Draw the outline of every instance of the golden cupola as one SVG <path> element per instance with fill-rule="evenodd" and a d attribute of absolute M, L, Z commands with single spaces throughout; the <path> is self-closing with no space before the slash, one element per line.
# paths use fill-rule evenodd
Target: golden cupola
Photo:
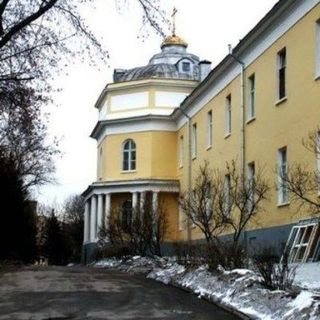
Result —
<path fill-rule="evenodd" d="M 185 41 L 180 37 L 175 34 L 173 34 L 171 35 L 166 37 L 164 41 L 163 41 L 161 45 L 161 49 L 166 46 L 177 45 L 178 45 L 182 46 L 186 48 L 188 47 L 188 43 Z"/>

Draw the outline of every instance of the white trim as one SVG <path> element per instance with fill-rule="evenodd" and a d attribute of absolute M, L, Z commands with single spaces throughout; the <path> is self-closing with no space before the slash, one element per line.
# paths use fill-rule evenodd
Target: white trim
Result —
<path fill-rule="evenodd" d="M 147 180 L 117 181 L 99 183 L 95 183 L 90 186 L 90 189 L 87 194 L 84 195 L 85 199 L 86 200 L 95 195 L 113 193 L 142 192 L 152 191 L 155 192 L 161 192 L 180 193 L 180 185 L 179 181 L 175 180 L 151 180 L 145 179 Z"/>
<path fill-rule="evenodd" d="M 170 132 L 176 132 L 177 128 L 175 122 L 169 119 L 149 119 L 151 120 L 146 119 L 142 120 L 137 119 L 133 119 L 129 122 L 121 123 L 106 123 L 97 138 L 98 145 L 101 143 L 105 136 L 141 132 L 163 131 Z"/>
<path fill-rule="evenodd" d="M 295 7 L 285 11 L 285 14 L 280 15 L 276 20 L 272 22 L 273 26 L 268 28 L 259 35 L 249 47 L 244 54 L 239 57 L 245 64 L 246 67 L 252 63 L 281 37 L 304 16 L 314 7 L 320 2 L 319 0 L 305 0 L 303 1 L 293 1 L 295 6 Z M 213 84 L 210 84 L 209 89 L 206 89 L 205 93 L 200 94 L 200 95 L 188 110 L 188 114 L 191 118 L 197 113 L 232 81 L 241 73 L 241 67 L 235 63 L 223 72 L 223 76 L 219 77 Z M 184 116 L 180 114 L 177 120 L 178 129 L 179 129 L 188 121 Z"/>

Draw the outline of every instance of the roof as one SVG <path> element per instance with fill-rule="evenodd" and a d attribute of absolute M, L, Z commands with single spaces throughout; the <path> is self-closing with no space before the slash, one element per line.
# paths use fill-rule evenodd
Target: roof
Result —
<path fill-rule="evenodd" d="M 117 75 L 116 82 L 123 82 L 127 81 L 144 79 L 153 78 L 177 79 L 188 80 L 199 80 L 199 73 L 197 67 L 192 74 L 183 72 L 179 72 L 177 65 L 164 63 L 160 63 L 158 64 L 150 64 L 142 67 L 132 68 L 134 69 L 125 70 L 121 73 Z"/>

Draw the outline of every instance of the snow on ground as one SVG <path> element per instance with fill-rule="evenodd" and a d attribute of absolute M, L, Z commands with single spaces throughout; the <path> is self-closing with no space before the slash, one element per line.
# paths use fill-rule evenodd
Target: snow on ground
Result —
<path fill-rule="evenodd" d="M 260 278 L 255 272 L 245 269 L 237 269 L 230 271 L 226 271 L 221 268 L 219 272 L 214 274 L 209 271 L 206 265 L 195 268 L 187 267 L 180 265 L 172 258 L 157 258 L 133 257 L 128 259 L 118 260 L 107 260 L 99 261 L 96 265 L 100 267 L 115 268 L 124 272 L 144 273 L 149 278 L 163 283 L 185 288 L 197 294 L 200 298 L 203 297 L 226 307 L 230 309 L 239 311 L 247 315 L 253 319 L 274 320 L 278 319 L 285 320 L 298 320 L 306 319 L 315 320 L 320 319 L 320 292 L 303 290 L 295 295 L 279 290 L 275 291 L 271 291 L 263 287 L 260 282 Z M 305 274 L 311 277 L 312 273 L 318 279 L 319 272 L 316 276 L 312 266 L 299 267 L 297 273 L 297 283 L 311 284 L 311 278 L 307 281 L 303 278 L 304 270 L 310 270 Z"/>
<path fill-rule="evenodd" d="M 297 265 L 295 283 L 301 287 L 304 288 L 309 289 L 320 292 L 320 262 L 316 262 L 318 263 L 309 263 L 299 264 Z"/>

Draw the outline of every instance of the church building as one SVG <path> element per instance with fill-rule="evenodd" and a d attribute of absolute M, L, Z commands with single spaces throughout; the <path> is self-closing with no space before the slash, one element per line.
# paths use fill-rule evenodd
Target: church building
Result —
<path fill-rule="evenodd" d="M 299 210 L 296 204 L 290 202 L 286 191 L 278 185 L 277 166 L 288 168 L 290 163 L 303 162 L 315 170 L 320 170 L 320 158 L 306 152 L 301 141 L 313 130 L 320 129 L 320 0 L 280 0 L 218 65 L 212 69 L 210 62 L 188 52 L 188 44 L 174 32 L 161 43 L 161 52 L 152 56 L 147 65 L 130 69 L 114 69 L 113 82 L 106 85 L 95 105 L 99 112 L 99 119 L 91 135 L 97 142 L 97 179 L 83 193 L 85 200 L 84 252 L 87 262 L 96 246 L 100 228 L 107 224 L 113 208 L 131 209 L 142 205 L 148 198 L 155 207 L 161 202 L 166 208 L 168 230 L 165 241 L 168 244 L 179 241 L 201 241 L 203 236 L 199 229 L 185 223 L 186 218 L 179 206 L 179 194 L 191 187 L 201 165 L 206 161 L 213 167 L 224 169 L 227 162 L 236 161 L 244 175 L 253 174 L 256 166 L 263 167 L 272 188 L 269 198 L 256 224 L 251 224 L 245 233 L 245 241 L 249 244 L 261 242 L 282 243 L 294 235 L 294 244 L 300 253 L 295 261 L 307 261 L 316 259 L 319 248 L 319 221 L 306 210 Z"/>

